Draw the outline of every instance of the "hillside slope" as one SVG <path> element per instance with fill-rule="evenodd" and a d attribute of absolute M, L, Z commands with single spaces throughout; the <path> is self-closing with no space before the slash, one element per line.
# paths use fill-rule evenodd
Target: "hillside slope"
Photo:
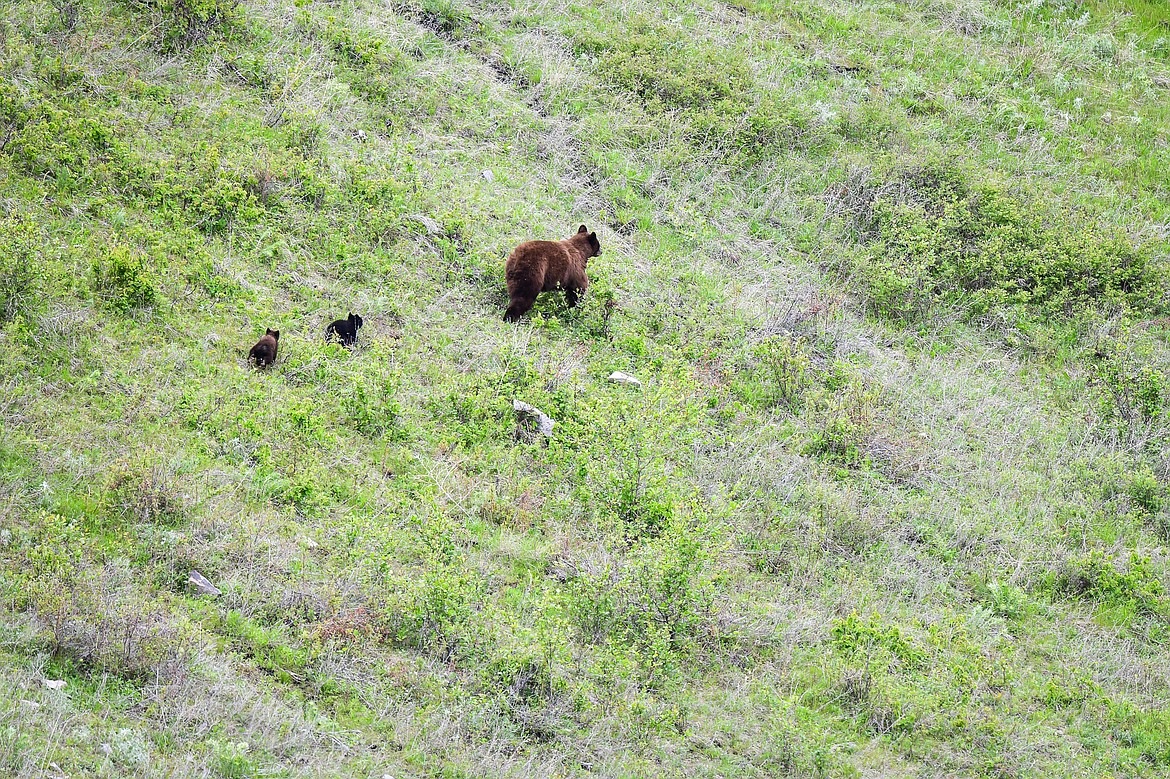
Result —
<path fill-rule="evenodd" d="M 527 0 L 6 0 L 0 26 L 0 772 L 21 776 L 837 776 L 1154 777 L 1170 771 L 1170 10 L 1161 2 L 836 1 L 534 2 Z M 583 222 L 602 239 L 587 297 L 573 310 L 551 293 L 519 325 L 504 324 L 503 258 L 521 240 L 566 238 Z M 325 324 L 353 310 L 366 320 L 354 350 L 323 342 Z M 251 370 L 246 351 L 268 327 L 282 331 L 277 365 Z M 550 439 L 517 422 L 512 401 L 530 402 L 557 421 Z M 193 570 L 222 590 L 213 598 L 191 589 Z M 638 377 L 640 388 L 607 380 L 615 369 Z"/>

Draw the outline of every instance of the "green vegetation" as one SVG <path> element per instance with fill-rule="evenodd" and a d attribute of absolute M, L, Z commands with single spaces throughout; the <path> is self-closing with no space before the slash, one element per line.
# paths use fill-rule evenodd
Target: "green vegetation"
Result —
<path fill-rule="evenodd" d="M 1165 4 L 1132 0 L 658 3 L 323 0 L 14 0 L 0 23 L 0 774 L 19 776 L 804 776 L 1157 777 L 1170 770 L 1170 197 L 1170 35 Z M 520 325 L 504 325 L 504 257 L 521 239 L 566 237 L 585 222 L 603 242 L 580 306 L 549 294 Z M 246 352 L 267 327 L 281 329 L 279 361 L 266 372 L 248 368 Z M 352 310 L 366 320 L 354 350 L 323 341 L 324 325 Z M 556 419 L 551 438 L 516 419 L 515 399 Z M 608 381 L 613 370 L 636 375 L 641 387 Z"/>

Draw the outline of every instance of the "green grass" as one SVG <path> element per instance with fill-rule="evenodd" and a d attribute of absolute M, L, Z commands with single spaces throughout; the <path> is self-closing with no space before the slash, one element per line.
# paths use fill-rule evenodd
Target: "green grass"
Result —
<path fill-rule="evenodd" d="M 17 0 L 0 24 L 0 773 L 17 775 L 202 776 L 1163 776 L 1168 768 L 1170 419 L 1168 54 L 1164 4 L 964 2 L 502 2 Z M 590 262 L 590 292 L 574 310 L 549 294 L 520 325 L 505 325 L 504 257 L 522 239 L 567 237 L 582 222 L 599 231 L 604 253 Z M 262 373 L 246 366 L 247 350 L 268 326 L 282 330 L 278 364 Z M 323 342 L 324 325 L 352 310 L 366 319 L 354 351 Z M 512 400 L 532 403 L 557 421 L 548 441 L 517 425 Z M 223 590 L 209 599 L 187 585 L 194 570 Z M 606 380 L 617 369 L 639 377 L 641 389 Z"/>

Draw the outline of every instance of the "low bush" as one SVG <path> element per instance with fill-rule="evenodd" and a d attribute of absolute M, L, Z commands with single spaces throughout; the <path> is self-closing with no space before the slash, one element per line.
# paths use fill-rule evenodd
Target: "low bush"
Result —
<path fill-rule="evenodd" d="M 1119 566 L 1112 557 L 1096 549 L 1087 554 L 1074 557 L 1067 562 L 1057 579 L 1057 586 L 1060 591 L 1083 599 L 1128 607 L 1148 615 L 1170 615 L 1170 606 L 1166 599 L 1164 586 L 1155 573 L 1149 558 L 1131 554 L 1127 565 Z"/>
<path fill-rule="evenodd" d="M 159 46 L 165 50 L 171 51 L 189 48 L 218 38 L 222 39 L 241 32 L 243 28 L 243 17 L 237 0 L 123 0 L 128 6 L 148 13 L 154 22 L 151 29 Z"/>
<path fill-rule="evenodd" d="M 94 291 L 110 308 L 125 314 L 134 309 L 149 306 L 157 301 L 157 293 L 154 279 L 142 257 L 127 246 L 115 244 L 109 248 L 105 256 L 94 260 L 92 266 Z"/>
<path fill-rule="evenodd" d="M 973 317 L 1013 310 L 1040 317 L 1065 316 L 1079 309 L 1114 307 L 1148 310 L 1166 307 L 1166 283 L 1160 268 L 1148 252 L 1103 229 L 1081 214 L 1051 215 L 990 183 L 970 185 L 962 173 L 943 165 L 898 171 L 892 186 L 869 184 L 873 197 L 856 200 L 868 212 L 862 222 L 862 233 L 872 236 L 872 243 L 855 267 L 873 314 L 906 323 L 924 316 L 940 301 L 957 307 Z"/>
<path fill-rule="evenodd" d="M 751 70 L 747 62 L 703 42 L 698 38 L 645 18 L 634 17 L 624 20 L 622 33 L 617 36 L 604 35 L 591 25 L 582 25 L 573 37 L 576 53 L 591 58 L 602 78 L 635 96 L 651 115 L 671 114 L 684 119 L 692 141 L 698 144 L 728 146 L 748 158 L 755 157 L 784 138 L 802 130 L 802 123 L 794 111 L 786 111 L 777 103 L 761 99 Z"/>
<path fill-rule="evenodd" d="M 0 322 L 9 323 L 30 304 L 35 295 L 39 281 L 43 275 L 39 259 L 39 248 L 43 239 L 31 221 L 11 218 L 0 220 Z"/>

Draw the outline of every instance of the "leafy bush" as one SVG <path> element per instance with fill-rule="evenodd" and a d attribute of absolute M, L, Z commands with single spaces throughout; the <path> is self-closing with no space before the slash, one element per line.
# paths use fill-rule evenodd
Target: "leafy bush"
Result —
<path fill-rule="evenodd" d="M 125 314 L 134 309 L 151 305 L 157 301 L 157 292 L 151 275 L 143 265 L 142 258 L 128 247 L 114 244 L 108 251 L 105 257 L 93 261 L 93 284 L 95 292 L 112 308 Z"/>
<path fill-rule="evenodd" d="M 350 424 L 363 435 L 370 438 L 376 438 L 398 429 L 400 409 L 395 399 L 397 388 L 390 383 L 383 383 L 380 387 L 359 381 L 354 384 L 351 392 L 343 396 L 342 407 Z"/>
<path fill-rule="evenodd" d="M 122 175 L 127 163 L 125 149 L 116 136 L 117 122 L 99 105 L 88 104 L 84 107 L 70 108 L 55 105 L 34 88 L 26 96 L 12 84 L 0 81 L 0 151 L 11 158 L 18 170 L 33 178 L 51 178 L 61 191 L 78 192 L 95 183 L 113 180 Z"/>
<path fill-rule="evenodd" d="M 1149 558 L 1132 554 L 1126 567 L 1120 569 L 1111 556 L 1098 550 L 1093 550 L 1089 554 L 1071 558 L 1058 577 L 1058 589 L 1084 599 L 1119 605 L 1132 606 L 1144 614 L 1168 614 L 1164 586 L 1153 571 Z"/>
<path fill-rule="evenodd" d="M 880 394 L 879 388 L 866 387 L 860 380 L 855 379 L 847 384 L 841 392 L 821 394 L 811 409 L 813 425 L 812 434 L 805 447 L 805 452 L 842 465 L 857 466 L 866 461 L 868 444 L 876 428 L 875 420 Z"/>
<path fill-rule="evenodd" d="M 898 184 L 868 203 L 873 213 L 868 225 L 875 237 L 872 247 L 857 267 L 873 313 L 896 320 L 911 321 L 925 315 L 938 300 L 957 305 L 973 317 L 1015 308 L 1044 317 L 1068 314 L 1079 308 L 1121 306 L 1142 310 L 1164 305 L 1165 284 L 1148 253 L 1074 215 L 1045 217 L 1035 208 L 987 183 L 971 187 L 959 172 L 945 167 L 929 167 L 900 172 Z"/>
<path fill-rule="evenodd" d="M 736 377 L 733 387 L 739 396 L 754 405 L 765 407 L 781 406 L 795 412 L 803 405 L 804 395 L 812 384 L 817 373 L 814 367 L 810 353 L 804 339 L 785 336 L 776 336 L 765 339 L 751 349 L 749 368 Z"/>
<path fill-rule="evenodd" d="M 698 529 L 684 527 L 681 522 L 675 520 L 661 536 L 637 546 L 624 565 L 577 577 L 572 581 L 569 608 L 570 618 L 580 637 L 587 642 L 602 644 L 610 640 L 628 649 L 648 682 L 654 684 L 673 674 L 685 659 L 692 656 L 709 618 L 713 600 L 706 547 Z"/>
<path fill-rule="evenodd" d="M 149 13 L 155 21 L 152 28 L 160 45 L 167 50 L 182 49 L 203 43 L 215 37 L 228 37 L 242 28 L 242 16 L 238 7 L 238 0 L 125 0 L 127 4 Z"/>
<path fill-rule="evenodd" d="M 854 613 L 845 618 L 834 621 L 830 634 L 833 646 L 844 655 L 868 654 L 875 650 L 882 649 L 907 668 L 917 668 L 925 662 L 927 654 L 907 637 L 897 625 L 886 623 L 876 612 L 865 619 Z"/>
<path fill-rule="evenodd" d="M 1102 426 L 1110 433 L 1137 450 L 1163 446 L 1170 428 L 1170 376 L 1166 371 L 1143 356 L 1128 354 L 1123 347 L 1112 351 L 1092 363 L 1091 383 L 1099 391 L 1098 409 Z"/>
<path fill-rule="evenodd" d="M 650 114 L 674 114 L 684 119 L 694 142 L 711 145 L 728 142 L 746 157 L 756 156 L 798 128 L 800 123 L 791 112 L 784 112 L 777 103 L 761 101 L 756 93 L 755 79 L 747 63 L 681 32 L 643 18 L 631 17 L 624 20 L 622 34 L 608 37 L 589 25 L 581 25 L 573 34 L 576 52 L 593 58 L 602 78 L 636 96 Z"/>
<path fill-rule="evenodd" d="M 28 303 L 36 290 L 36 283 L 42 274 L 38 264 L 38 248 L 42 239 L 31 221 L 8 218 L 0 222 L 0 322 L 11 322 Z"/>

